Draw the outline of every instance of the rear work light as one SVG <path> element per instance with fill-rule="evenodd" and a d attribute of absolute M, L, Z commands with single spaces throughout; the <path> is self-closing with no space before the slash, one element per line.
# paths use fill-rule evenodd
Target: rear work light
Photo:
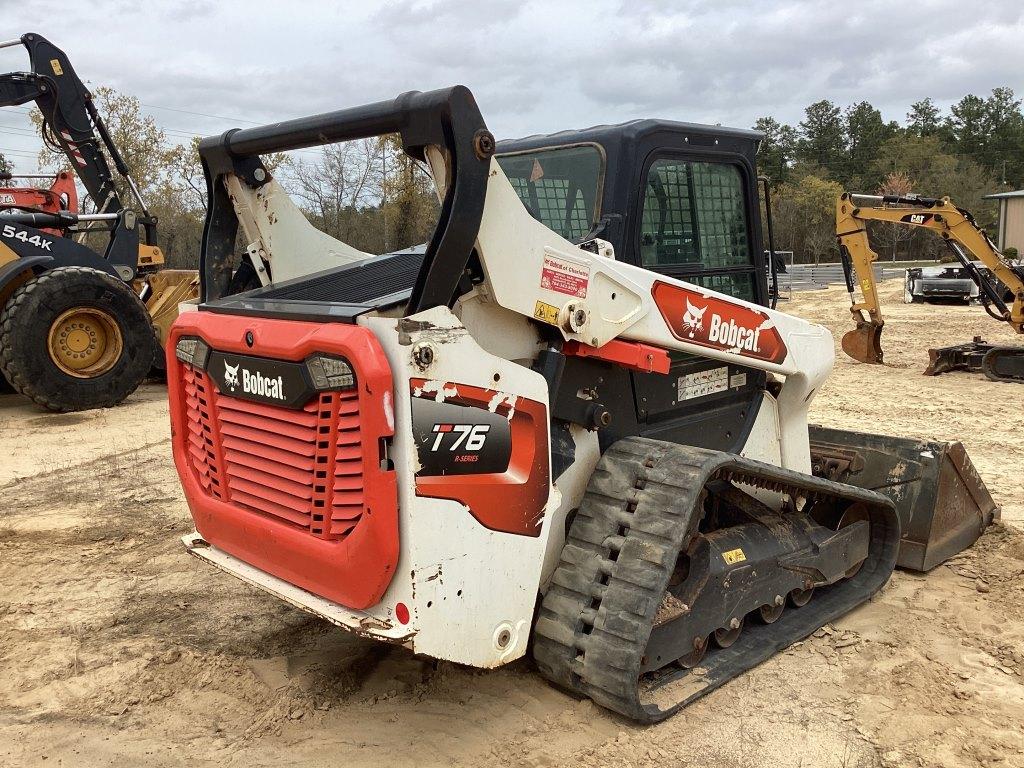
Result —
<path fill-rule="evenodd" d="M 175 354 L 178 360 L 201 369 L 205 369 L 209 351 L 209 347 L 198 337 L 186 336 L 179 339 L 176 344 L 175 350 Z"/>
<path fill-rule="evenodd" d="M 320 391 L 352 389 L 356 385 L 354 372 L 346 361 L 340 358 L 322 355 L 317 355 L 306 359 L 305 364 L 315 388 Z"/>

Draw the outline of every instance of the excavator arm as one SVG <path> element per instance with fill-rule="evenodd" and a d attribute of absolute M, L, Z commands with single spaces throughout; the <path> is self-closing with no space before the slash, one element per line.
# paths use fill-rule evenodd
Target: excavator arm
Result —
<path fill-rule="evenodd" d="M 988 312 L 996 319 L 1009 323 L 1016 333 L 1024 333 L 1024 277 L 1019 269 L 1008 263 L 970 213 L 945 198 L 924 198 L 916 196 L 878 196 L 843 193 L 836 202 L 836 234 L 840 249 L 856 328 L 843 336 L 842 348 L 851 357 L 865 363 L 881 363 L 883 358 L 880 342 L 881 331 L 884 325 L 873 267 L 878 255 L 870 246 L 867 228 L 867 221 L 882 221 L 895 225 L 931 230 L 939 235 L 978 285 Z M 1008 304 L 970 259 L 970 255 L 979 260 L 1009 289 L 1012 299 Z M 857 302 L 854 277 L 863 298 Z"/>

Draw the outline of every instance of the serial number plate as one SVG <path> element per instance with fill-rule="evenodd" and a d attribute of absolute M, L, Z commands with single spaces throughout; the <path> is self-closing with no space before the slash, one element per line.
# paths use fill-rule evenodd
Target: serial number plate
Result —
<path fill-rule="evenodd" d="M 678 377 L 678 400 L 682 401 L 724 391 L 729 388 L 729 380 L 728 367 L 721 367 Z"/>

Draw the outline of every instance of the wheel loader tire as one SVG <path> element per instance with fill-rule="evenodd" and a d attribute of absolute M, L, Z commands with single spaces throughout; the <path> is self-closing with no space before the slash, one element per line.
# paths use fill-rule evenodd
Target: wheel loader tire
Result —
<path fill-rule="evenodd" d="M 145 307 L 128 285 L 103 271 L 84 267 L 62 267 L 45 272 L 19 287 L 0 311 L 0 371 L 17 391 L 48 410 L 63 412 L 115 406 L 136 389 L 151 369 L 159 346 Z"/>

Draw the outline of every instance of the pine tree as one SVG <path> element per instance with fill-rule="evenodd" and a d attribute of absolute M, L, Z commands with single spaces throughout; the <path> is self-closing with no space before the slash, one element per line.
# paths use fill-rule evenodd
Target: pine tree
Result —
<path fill-rule="evenodd" d="M 910 110 L 907 114 L 907 129 L 909 133 L 919 137 L 936 135 L 939 131 L 941 124 L 941 111 L 930 97 L 911 104 Z"/>
<path fill-rule="evenodd" d="M 759 148 L 758 166 L 761 172 L 769 177 L 772 183 L 777 185 L 785 182 L 788 178 L 790 166 L 794 158 L 797 140 L 796 130 L 791 126 L 781 123 L 769 116 L 757 118 L 753 128 L 765 134 Z"/>
<path fill-rule="evenodd" d="M 797 146 L 797 159 L 804 163 L 819 166 L 827 171 L 832 178 L 840 178 L 845 165 L 846 140 L 844 123 L 839 107 L 828 100 L 823 100 L 806 107 L 805 118 L 800 124 L 799 138 Z"/>

